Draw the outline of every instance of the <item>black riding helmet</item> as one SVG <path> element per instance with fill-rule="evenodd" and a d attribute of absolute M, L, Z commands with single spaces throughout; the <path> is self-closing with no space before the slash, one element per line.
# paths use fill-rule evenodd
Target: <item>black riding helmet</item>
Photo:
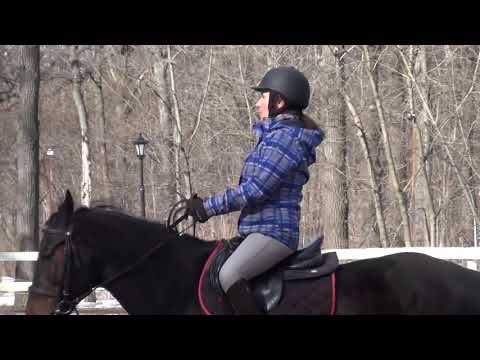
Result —
<path fill-rule="evenodd" d="M 283 96 L 286 100 L 289 107 L 298 107 L 303 110 L 308 106 L 310 95 L 310 86 L 308 80 L 303 73 L 291 66 L 282 66 L 280 67 L 274 68 L 268 71 L 263 78 L 258 86 L 251 88 L 254 90 L 261 92 L 266 92 L 273 91 Z"/>

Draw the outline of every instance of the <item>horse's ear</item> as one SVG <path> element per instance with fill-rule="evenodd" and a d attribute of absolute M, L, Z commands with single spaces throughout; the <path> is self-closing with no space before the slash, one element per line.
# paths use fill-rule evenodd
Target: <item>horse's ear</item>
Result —
<path fill-rule="evenodd" d="M 68 218 L 70 218 L 73 214 L 74 207 L 74 203 L 73 198 L 69 190 L 67 189 L 63 206 L 65 206 L 65 208 Z"/>

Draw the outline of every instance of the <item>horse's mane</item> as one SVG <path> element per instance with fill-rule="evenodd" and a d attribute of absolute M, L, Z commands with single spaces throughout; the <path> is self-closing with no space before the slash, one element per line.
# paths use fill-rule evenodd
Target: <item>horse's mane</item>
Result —
<path fill-rule="evenodd" d="M 162 222 L 144 218 L 129 213 L 124 209 L 114 206 L 106 204 L 104 204 L 91 207 L 81 206 L 74 211 L 73 217 L 81 217 L 90 214 L 98 218 L 100 218 L 107 223 L 114 225 L 116 227 L 124 225 L 128 232 L 136 228 L 142 228 L 148 231 L 155 236 L 159 234 L 169 235 L 169 237 L 174 238 L 181 237 L 184 241 L 187 240 L 206 242 L 208 241 L 186 233 L 180 235 L 167 226 L 166 222 Z"/>
<path fill-rule="evenodd" d="M 186 232 L 180 234 L 175 230 L 168 227 L 166 221 L 162 222 L 134 215 L 122 208 L 108 204 L 102 204 L 91 207 L 81 206 L 74 211 L 73 218 L 92 215 L 92 217 L 99 219 L 106 224 L 108 224 L 122 232 L 128 235 L 129 238 L 135 238 L 139 229 L 146 232 L 149 238 L 155 239 L 161 236 L 164 240 L 176 242 L 179 244 L 183 244 L 185 249 L 195 248 L 198 249 L 198 245 L 211 252 L 210 248 L 217 241 L 208 240 Z M 227 241 L 237 239 L 238 235 L 231 238 L 222 238 Z"/>
<path fill-rule="evenodd" d="M 121 223 L 128 222 L 129 225 L 148 225 L 158 227 L 158 230 L 165 231 L 170 231 L 167 226 L 166 223 L 143 218 L 129 213 L 124 209 L 111 205 L 103 204 L 92 207 L 81 206 L 74 211 L 74 217 L 83 215 L 81 214 L 90 213 L 99 216 L 107 220 L 117 220 Z"/>

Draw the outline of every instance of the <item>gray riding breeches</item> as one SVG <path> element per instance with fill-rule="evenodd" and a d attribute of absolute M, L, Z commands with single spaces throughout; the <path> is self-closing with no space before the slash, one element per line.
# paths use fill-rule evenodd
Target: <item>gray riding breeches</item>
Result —
<path fill-rule="evenodd" d="M 274 238 L 258 233 L 252 233 L 246 237 L 238 247 L 227 260 L 222 267 L 219 274 L 219 279 L 222 287 L 225 292 L 235 283 L 239 280 L 244 279 L 248 280 L 266 271 L 293 253 L 294 251 Z"/>

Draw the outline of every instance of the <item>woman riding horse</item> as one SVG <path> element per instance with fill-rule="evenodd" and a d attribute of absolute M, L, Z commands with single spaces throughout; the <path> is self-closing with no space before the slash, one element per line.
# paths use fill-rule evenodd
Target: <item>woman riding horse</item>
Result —
<path fill-rule="evenodd" d="M 229 188 L 222 194 L 202 199 L 195 196 L 187 202 L 187 213 L 193 217 L 195 221 L 205 222 L 211 217 L 241 210 L 238 226 L 239 234 L 245 239 L 224 264 L 219 274 L 221 286 L 234 310 L 238 314 L 259 314 L 261 311 L 250 290 L 248 281 L 269 269 L 296 251 L 299 241 L 300 204 L 302 199 L 302 189 L 309 179 L 309 166 L 316 162 L 315 148 L 322 142 L 325 133 L 302 111 L 309 105 L 310 85 L 304 74 L 292 67 L 276 67 L 267 72 L 258 86 L 252 88 L 260 93 L 260 97 L 256 104 L 256 113 L 258 118 L 253 127 L 259 139 L 253 150 L 247 155 L 238 186 L 234 188 Z"/>

